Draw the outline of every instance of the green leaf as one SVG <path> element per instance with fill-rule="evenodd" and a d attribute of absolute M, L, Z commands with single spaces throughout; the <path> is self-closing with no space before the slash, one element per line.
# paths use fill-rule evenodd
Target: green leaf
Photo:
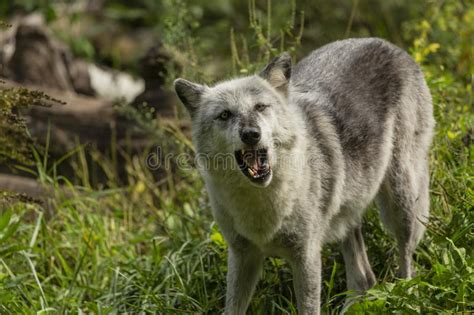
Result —
<path fill-rule="evenodd" d="M 0 233 L 4 230 L 9 223 L 12 215 L 12 213 L 11 209 L 9 210 L 8 210 L 0 216 Z"/>
<path fill-rule="evenodd" d="M 15 244 L 17 245 L 9 245 L 2 248 L 0 248 L 0 257 L 4 257 L 15 252 L 28 249 L 28 247 L 23 245 L 19 245 Z"/>
<path fill-rule="evenodd" d="M 16 223 L 9 225 L 6 231 L 0 238 L 0 242 L 4 242 L 5 241 L 13 235 L 16 231 L 20 225 L 21 222 L 16 222 Z"/>

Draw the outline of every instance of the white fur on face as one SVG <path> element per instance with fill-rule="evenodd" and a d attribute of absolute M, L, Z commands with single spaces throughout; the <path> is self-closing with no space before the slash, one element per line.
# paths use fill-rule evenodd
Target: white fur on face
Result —
<path fill-rule="evenodd" d="M 269 163 L 272 170 L 281 155 L 281 148 L 294 137 L 292 128 L 287 127 L 291 123 L 288 118 L 295 115 L 290 115 L 286 97 L 277 91 L 265 80 L 257 76 L 251 76 L 223 82 L 206 90 L 202 95 L 196 111 L 193 116 L 193 137 L 198 153 L 211 159 L 216 156 L 226 159 L 225 177 L 230 181 L 241 180 L 248 181 L 237 166 L 236 162 L 233 158 L 236 151 L 250 148 L 241 141 L 240 131 L 243 125 L 250 124 L 258 127 L 261 133 L 261 139 L 256 148 L 264 148 L 268 150 Z M 229 111 L 232 117 L 224 121 L 217 118 L 224 111 Z M 268 106 L 264 111 L 257 111 L 255 107 L 258 104 L 263 104 Z M 203 170 L 205 174 L 209 170 Z"/>
<path fill-rule="evenodd" d="M 275 127 L 279 125 L 277 112 L 285 106 L 283 98 L 279 96 L 275 90 L 266 83 L 263 79 L 253 76 L 224 82 L 219 84 L 205 92 L 202 96 L 201 103 L 195 116 L 193 123 L 195 130 L 196 139 L 198 142 L 198 147 L 202 146 L 206 153 L 231 153 L 245 147 L 240 138 L 239 132 L 239 128 L 250 120 L 260 128 L 262 134 L 261 147 L 271 147 L 273 143 L 273 139 Z M 216 118 L 225 110 L 230 111 L 233 117 L 226 121 L 221 121 Z M 268 105 L 268 108 L 263 112 L 257 112 L 254 107 L 258 103 Z M 207 146 L 204 142 L 208 142 Z"/>

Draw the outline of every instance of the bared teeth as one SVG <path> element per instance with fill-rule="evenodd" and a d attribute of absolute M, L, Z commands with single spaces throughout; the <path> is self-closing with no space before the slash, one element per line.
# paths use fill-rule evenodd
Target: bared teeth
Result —
<path fill-rule="evenodd" d="M 253 180 L 257 180 L 265 177 L 269 174 L 270 170 L 270 164 L 268 160 L 268 153 L 266 149 L 240 149 L 235 152 L 237 160 L 242 171 L 249 177 Z"/>
<path fill-rule="evenodd" d="M 248 171 L 253 178 L 255 175 L 254 171 L 250 168 L 248 168 Z"/>

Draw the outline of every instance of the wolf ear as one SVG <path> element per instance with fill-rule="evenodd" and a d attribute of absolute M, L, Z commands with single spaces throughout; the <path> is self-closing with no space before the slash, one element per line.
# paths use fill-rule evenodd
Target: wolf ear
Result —
<path fill-rule="evenodd" d="M 181 78 L 179 78 L 174 81 L 174 87 L 177 94 L 179 98 L 184 105 L 191 114 L 198 108 L 201 95 L 205 91 L 206 87 L 202 85 L 191 82 Z"/>
<path fill-rule="evenodd" d="M 291 71 L 292 63 L 290 54 L 286 52 L 272 59 L 268 65 L 260 72 L 259 76 L 263 78 L 269 82 L 275 89 L 286 94 L 288 90 L 289 81 L 291 77 Z"/>

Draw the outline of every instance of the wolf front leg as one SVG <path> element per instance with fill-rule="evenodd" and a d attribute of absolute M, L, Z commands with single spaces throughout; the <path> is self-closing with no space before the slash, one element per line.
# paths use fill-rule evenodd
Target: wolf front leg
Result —
<path fill-rule="evenodd" d="M 228 262 L 227 285 L 226 301 L 225 310 L 225 314 L 230 315 L 238 315 L 245 314 L 254 291 L 255 287 L 260 275 L 264 259 L 263 253 L 254 245 L 247 241 L 240 240 L 237 244 L 231 244 L 229 247 Z"/>
<path fill-rule="evenodd" d="M 294 284 L 297 301 L 299 315 L 311 315 L 320 314 L 320 302 L 321 280 L 321 262 L 320 249 L 313 248 L 310 250 L 295 256 L 291 261 L 293 272 Z"/>

